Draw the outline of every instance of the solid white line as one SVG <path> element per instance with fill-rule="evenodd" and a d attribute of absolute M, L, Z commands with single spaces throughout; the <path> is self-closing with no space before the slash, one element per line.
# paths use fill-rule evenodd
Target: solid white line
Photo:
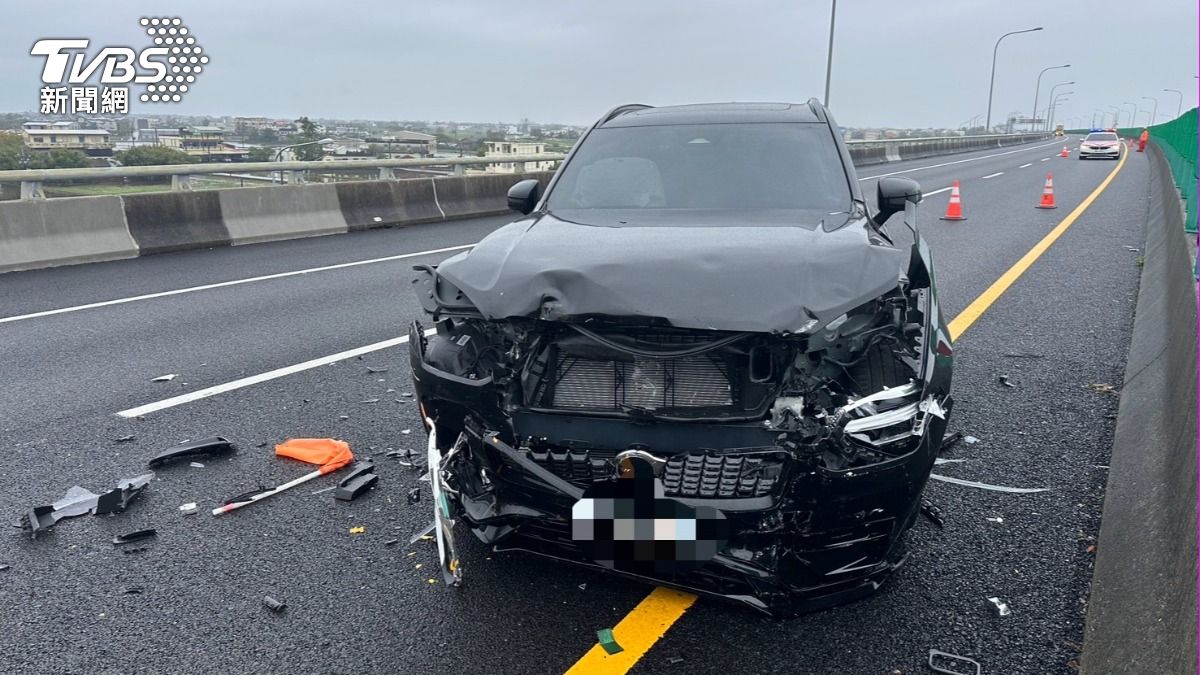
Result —
<path fill-rule="evenodd" d="M 1054 145 L 1057 143 L 1053 141 L 1049 143 L 1021 148 L 1014 150 L 977 157 L 970 158 L 921 167 L 896 171 L 888 173 L 859 178 L 860 182 L 872 179 L 912 172 L 964 163 L 1008 155 L 1046 147 L 1050 145 Z"/>
<path fill-rule="evenodd" d="M 922 198 L 929 196 L 935 195 L 940 193 L 950 191 L 954 186 L 949 186 L 938 190 L 927 192 L 922 193 Z"/>
<path fill-rule="evenodd" d="M 91 309 L 195 292 L 287 277 L 404 259 L 471 248 L 475 243 L 455 246 L 332 265 L 215 283 L 105 301 L 26 314 L 0 318 L 0 324 Z"/>
<path fill-rule="evenodd" d="M 1021 165 L 1017 168 L 1026 168 L 1032 166 L 1032 163 L 1027 163 L 1025 164 Z"/>
<path fill-rule="evenodd" d="M 217 385 L 117 412 L 119 416 L 127 418 L 139 417 L 148 414 L 286 376 L 391 347 L 408 343 L 409 337 L 405 335 L 292 365 Z M 424 334 L 431 335 L 435 329 L 428 329 Z"/>
<path fill-rule="evenodd" d="M 1004 174 L 1004 172 L 995 172 L 997 173 L 990 174 L 986 176 L 981 177 L 981 179 L 987 179 L 996 177 Z"/>

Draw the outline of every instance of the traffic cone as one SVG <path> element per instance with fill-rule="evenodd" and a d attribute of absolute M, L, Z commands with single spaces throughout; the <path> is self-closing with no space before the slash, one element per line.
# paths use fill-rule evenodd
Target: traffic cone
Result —
<path fill-rule="evenodd" d="M 966 220 L 966 217 L 962 215 L 961 198 L 960 193 L 959 180 L 954 180 L 949 201 L 945 215 L 941 217 L 942 220 L 953 221 L 959 221 Z"/>
<path fill-rule="evenodd" d="M 1068 148 L 1065 144 L 1062 150 L 1058 156 L 1061 157 L 1068 157 L 1069 155 L 1069 150 Z"/>
<path fill-rule="evenodd" d="M 1045 182 L 1041 202 L 1035 207 L 1042 209 L 1055 209 L 1056 207 L 1053 189 L 1053 182 L 1052 175 L 1048 172 Z"/>

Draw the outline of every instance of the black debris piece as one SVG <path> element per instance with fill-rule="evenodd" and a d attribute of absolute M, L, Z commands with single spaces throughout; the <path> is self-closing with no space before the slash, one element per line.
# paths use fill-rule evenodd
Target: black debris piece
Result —
<path fill-rule="evenodd" d="M 940 508 L 935 505 L 926 498 L 922 498 L 920 504 L 920 513 L 940 529 L 944 529 L 945 523 Z"/>
<path fill-rule="evenodd" d="M 263 605 L 274 613 L 278 614 L 283 612 L 287 607 L 286 603 L 270 596 L 263 596 Z"/>
<path fill-rule="evenodd" d="M 147 547 L 135 547 L 131 548 L 126 548 L 121 550 L 125 554 L 136 554 L 144 552 L 150 549 Z"/>
<path fill-rule="evenodd" d="M 162 451 L 148 462 L 149 468 L 156 468 L 170 463 L 180 459 L 188 459 L 196 457 L 211 457 L 231 455 L 236 452 L 236 446 L 226 439 L 219 436 L 192 442 L 184 443 Z"/>
<path fill-rule="evenodd" d="M 378 480 L 378 476 L 373 473 L 363 473 L 340 482 L 334 493 L 334 498 L 343 501 L 353 501 L 371 488 Z"/>
<path fill-rule="evenodd" d="M 224 500 L 223 505 L 246 501 L 250 500 L 254 496 L 272 489 L 260 484 L 257 488 Z"/>
<path fill-rule="evenodd" d="M 0 564 L 0 571 L 8 570 L 11 566 L 7 564 Z"/>
<path fill-rule="evenodd" d="M 1002 356 L 1009 358 L 1018 358 L 1039 359 L 1044 358 L 1044 355 L 1033 353 L 1006 353 Z"/>
<path fill-rule="evenodd" d="M 945 452 L 964 439 L 964 435 L 962 431 L 956 431 L 944 437 L 940 447 L 940 452 Z"/>
<path fill-rule="evenodd" d="M 121 545 L 138 542 L 144 540 L 155 537 L 157 533 L 155 529 L 149 529 L 141 530 L 122 535 L 117 536 L 112 539 L 114 545 Z"/>
<path fill-rule="evenodd" d="M 668 665 L 676 665 L 685 661 L 683 657 L 672 656 L 674 657 L 668 657 L 667 660 Z"/>
<path fill-rule="evenodd" d="M 390 539 L 386 541 L 385 540 L 384 545 L 388 547 L 393 546 L 399 543 L 401 541 L 398 539 Z"/>
<path fill-rule="evenodd" d="M 388 367 L 375 367 L 367 366 L 367 373 L 384 373 L 388 371 Z"/>
<path fill-rule="evenodd" d="M 94 515 L 105 515 L 123 512 L 132 500 L 136 498 L 148 484 L 155 474 L 152 472 L 132 478 L 125 479 L 118 483 L 117 487 L 98 497 L 93 511 Z"/>
<path fill-rule="evenodd" d="M 132 586 L 124 588 L 123 593 L 127 595 L 140 594 L 145 590 L 139 586 Z"/>
<path fill-rule="evenodd" d="M 375 468 L 373 462 L 367 461 L 357 461 L 349 468 L 348 472 L 344 474 L 338 486 L 344 486 L 354 479 L 360 476 L 373 473 Z"/>
<path fill-rule="evenodd" d="M 408 493 L 407 498 L 408 504 L 415 504 L 421 501 L 421 492 L 419 487 L 411 489 Z"/>
<path fill-rule="evenodd" d="M 998 378 L 999 383 L 1005 387 L 1014 388 L 1016 385 L 1011 382 L 1007 374 L 1001 374 Z"/>
<path fill-rule="evenodd" d="M 982 672 L 981 665 L 975 660 L 931 648 L 928 663 L 929 667 L 936 672 L 948 675 L 978 675 Z"/>

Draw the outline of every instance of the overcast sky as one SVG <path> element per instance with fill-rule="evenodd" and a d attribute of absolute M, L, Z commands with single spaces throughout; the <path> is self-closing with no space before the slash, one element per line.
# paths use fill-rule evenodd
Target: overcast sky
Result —
<path fill-rule="evenodd" d="M 484 121 L 531 121 L 588 124 L 613 105 L 628 102 L 662 104 L 738 100 L 804 100 L 823 96 L 830 0 L 510 0 L 360 0 L 353 2 L 218 0 L 162 2 L 56 1 L 5 3 L 0 30 L 0 111 L 23 111 L 37 108 L 42 58 L 28 55 L 34 41 L 44 38 L 89 38 L 93 45 L 150 46 L 139 21 L 142 16 L 179 16 L 211 59 L 181 104 L 132 103 L 131 112 L 294 117 Z M 1183 90 L 1185 110 L 1197 101 L 1197 3 L 1193 0 L 1090 1 L 1020 0 L 842 0 L 838 7 L 830 109 L 845 126 L 955 127 L 986 110 L 993 42 L 1002 33 L 1041 25 L 1044 31 L 1007 37 L 999 48 L 992 122 L 1032 109 L 1037 72 L 1045 66 L 1071 63 L 1071 69 L 1046 72 L 1039 108 L 1045 104 L 1050 85 L 1071 79 L 1078 83 L 1058 90 L 1077 92 L 1060 106 L 1059 120 L 1128 101 L 1151 107 L 1141 96 L 1158 96 L 1160 121 L 1174 115 L 1177 97 L 1163 88 Z"/>

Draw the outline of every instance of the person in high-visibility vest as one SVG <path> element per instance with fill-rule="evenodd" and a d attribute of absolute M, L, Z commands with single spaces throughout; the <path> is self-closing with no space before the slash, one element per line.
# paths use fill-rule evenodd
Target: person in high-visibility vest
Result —
<path fill-rule="evenodd" d="M 1147 128 L 1143 128 L 1139 140 L 1138 152 L 1144 152 L 1147 143 L 1149 138 L 1149 133 Z"/>

